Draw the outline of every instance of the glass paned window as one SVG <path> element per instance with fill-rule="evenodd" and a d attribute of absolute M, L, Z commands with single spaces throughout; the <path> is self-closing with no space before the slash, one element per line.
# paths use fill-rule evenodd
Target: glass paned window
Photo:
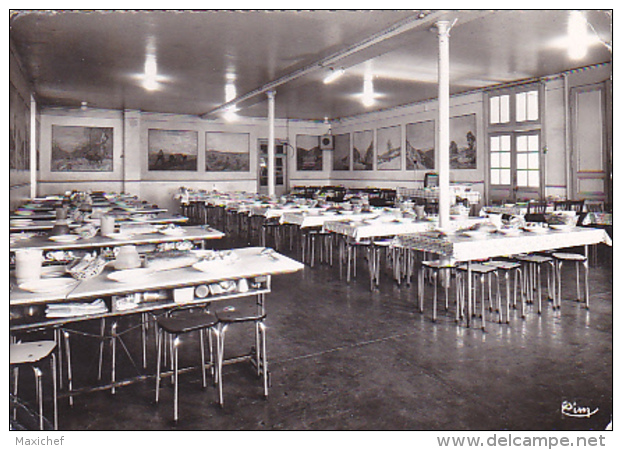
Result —
<path fill-rule="evenodd" d="M 501 95 L 497 96 L 490 97 L 489 103 L 490 111 L 490 124 L 508 123 L 510 120 L 510 95 Z"/>
<path fill-rule="evenodd" d="M 519 122 L 538 120 L 539 116 L 538 111 L 538 90 L 530 90 L 532 91 L 521 92 L 516 94 L 516 121 Z"/>

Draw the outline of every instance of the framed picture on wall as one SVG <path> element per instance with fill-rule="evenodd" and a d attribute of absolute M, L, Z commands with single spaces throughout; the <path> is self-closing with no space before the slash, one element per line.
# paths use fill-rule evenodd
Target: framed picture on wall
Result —
<path fill-rule="evenodd" d="M 476 125 L 476 114 L 468 114 L 468 115 L 453 117 L 450 120 L 450 169 L 477 169 Z"/>
<path fill-rule="evenodd" d="M 353 170 L 373 170 L 374 147 L 373 136 L 373 131 L 369 130 L 359 131 L 353 133 L 353 149 L 352 162 Z"/>
<path fill-rule="evenodd" d="M 323 152 L 320 148 L 320 136 L 302 135 L 296 135 L 296 151 L 297 171 L 321 171 L 323 168 Z"/>
<path fill-rule="evenodd" d="M 248 172 L 250 169 L 249 157 L 250 139 L 250 134 L 246 133 L 206 132 L 205 139 L 205 171 L 210 172 Z"/>
<path fill-rule="evenodd" d="M 401 126 L 396 126 L 380 128 L 377 131 L 377 170 L 401 170 L 402 166 L 401 150 Z"/>
<path fill-rule="evenodd" d="M 198 132 L 189 130 L 174 130 L 148 129 L 148 170 L 153 171 L 197 171 L 198 141 Z"/>
<path fill-rule="evenodd" d="M 340 134 L 334 136 L 333 166 L 333 170 L 340 171 L 346 171 L 350 170 L 350 133 Z"/>
<path fill-rule="evenodd" d="M 30 166 L 30 106 L 19 93 L 12 83 L 10 83 L 10 102 L 9 109 L 10 113 L 9 122 L 9 170 L 29 170 Z"/>
<path fill-rule="evenodd" d="M 61 126 L 52 124 L 51 160 L 50 169 L 54 172 L 87 172 L 91 171 L 102 172 L 113 172 L 113 127 Z"/>
<path fill-rule="evenodd" d="M 434 170 L 435 166 L 435 122 L 431 120 L 422 122 L 406 124 L 406 142 L 405 146 L 406 170 Z"/>

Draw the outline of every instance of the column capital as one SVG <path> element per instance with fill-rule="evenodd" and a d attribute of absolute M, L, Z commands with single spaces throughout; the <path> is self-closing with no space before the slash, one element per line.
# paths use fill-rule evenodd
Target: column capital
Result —
<path fill-rule="evenodd" d="M 437 32 L 439 36 L 448 35 L 453 23 L 452 21 L 442 20 L 438 20 L 435 24 L 437 31 Z"/>
<path fill-rule="evenodd" d="M 275 97 L 276 93 L 276 91 L 274 90 L 270 90 L 266 92 L 266 94 L 269 99 L 273 99 Z"/>

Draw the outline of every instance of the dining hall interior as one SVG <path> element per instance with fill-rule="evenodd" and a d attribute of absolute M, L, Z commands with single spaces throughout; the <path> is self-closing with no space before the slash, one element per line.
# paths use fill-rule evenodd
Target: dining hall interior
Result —
<path fill-rule="evenodd" d="M 603 431 L 613 426 L 613 155 L 612 10 L 352 10 L 10 10 L 9 176 L 10 430 L 111 431 L 217 430 L 222 431 Z"/>

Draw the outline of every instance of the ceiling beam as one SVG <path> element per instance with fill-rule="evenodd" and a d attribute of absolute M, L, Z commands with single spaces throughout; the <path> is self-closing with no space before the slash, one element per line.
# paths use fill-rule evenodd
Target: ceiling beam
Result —
<path fill-rule="evenodd" d="M 206 119 L 215 114 L 223 112 L 232 107 L 242 102 L 257 96 L 276 89 L 278 87 L 301 77 L 330 66 L 345 58 L 379 43 L 387 40 L 407 31 L 433 23 L 442 12 L 433 12 L 429 10 L 419 10 L 416 14 L 398 22 L 387 28 L 366 38 L 366 39 L 321 59 L 313 63 L 296 70 L 269 82 L 264 85 L 225 103 L 201 115 L 201 119 Z"/>

